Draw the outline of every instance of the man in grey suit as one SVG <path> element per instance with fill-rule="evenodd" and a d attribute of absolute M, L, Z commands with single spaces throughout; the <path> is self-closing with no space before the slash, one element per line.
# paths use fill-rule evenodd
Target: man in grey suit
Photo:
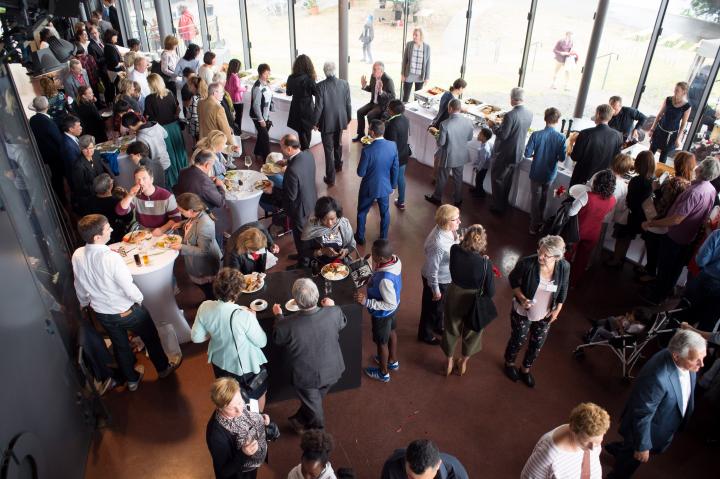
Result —
<path fill-rule="evenodd" d="M 463 169 L 469 159 L 467 144 L 473 137 L 473 126 L 472 121 L 461 115 L 462 102 L 457 99 L 452 99 L 448 104 L 448 118 L 441 123 L 437 140 L 439 152 L 438 175 L 434 193 L 430 195 L 425 195 L 425 199 L 433 204 L 440 205 L 444 188 L 449 176 L 452 175 L 454 183 L 454 204 L 459 207 L 462 202 Z"/>
<path fill-rule="evenodd" d="M 346 326 L 347 319 L 340 308 L 329 298 L 323 298 L 318 308 L 319 293 L 316 284 L 308 278 L 302 278 L 295 281 L 292 288 L 292 295 L 299 309 L 299 313 L 285 320 L 279 303 L 272 307 L 276 319 L 273 336 L 275 344 L 284 348 L 286 361 L 292 368 L 292 383 L 301 402 L 299 410 L 289 418 L 290 424 L 299 434 L 308 429 L 324 429 L 324 417 L 322 401 L 328 391 L 341 377 L 345 369 L 343 357 L 339 342 L 340 331 Z"/>
<path fill-rule="evenodd" d="M 80 86 L 86 86 L 90 87 L 90 82 L 87 73 L 83 68 L 79 60 L 73 58 L 69 63 L 69 68 L 63 82 L 66 96 L 73 98 L 76 102 L 79 96 L 78 90 Z"/>
<path fill-rule="evenodd" d="M 532 121 L 532 113 L 524 105 L 524 90 L 520 88 L 512 88 L 510 101 L 513 109 L 506 114 L 501 124 L 497 126 L 492 122 L 487 122 L 493 130 L 495 137 L 491 169 L 492 201 L 490 211 L 496 214 L 502 214 L 507 207 L 509 194 L 516 166 L 522 159 L 525 147 L 526 136 Z"/>
<path fill-rule="evenodd" d="M 703 365 L 703 360 L 706 355 L 706 341 L 700 334 L 689 330 L 679 330 L 670 341 L 667 348 L 657 353 L 645 364 L 636 380 L 633 390 L 623 412 L 619 431 L 625 441 L 608 444 L 605 449 L 616 458 L 615 466 L 608 478 L 615 479 L 623 479 L 631 477 L 639 466 L 649 460 L 651 454 L 663 453 L 669 446 L 675 433 L 686 425 L 694 409 L 694 390 L 696 382 L 696 374 Z"/>
<path fill-rule="evenodd" d="M 335 184 L 335 173 L 342 170 L 342 150 L 340 141 L 342 133 L 346 128 L 351 118 L 351 99 L 348 81 L 336 78 L 335 62 L 326 62 L 323 67 L 326 79 L 318 83 L 318 93 L 314 113 L 314 123 L 321 133 L 323 147 L 325 159 L 325 173 L 324 182 L 330 186 Z"/>
<path fill-rule="evenodd" d="M 287 159 L 287 168 L 284 174 L 283 183 L 283 207 L 292 224 L 292 233 L 295 246 L 298 254 L 302 251 L 301 235 L 309 215 L 313 212 L 317 196 L 315 181 L 316 168 L 314 158 L 310 150 L 301 151 L 298 137 L 292 134 L 287 134 L 281 138 L 280 143 L 281 152 Z"/>

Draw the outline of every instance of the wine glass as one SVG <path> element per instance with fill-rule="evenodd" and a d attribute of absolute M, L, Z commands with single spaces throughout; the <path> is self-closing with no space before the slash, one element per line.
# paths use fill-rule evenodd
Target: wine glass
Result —
<path fill-rule="evenodd" d="M 247 169 L 251 169 L 250 168 L 252 165 L 253 161 L 251 156 L 248 155 L 244 157 L 244 163 Z"/>

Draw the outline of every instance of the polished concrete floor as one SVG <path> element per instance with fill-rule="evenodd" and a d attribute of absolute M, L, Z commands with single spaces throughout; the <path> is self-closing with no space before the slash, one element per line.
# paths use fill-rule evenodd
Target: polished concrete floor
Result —
<path fill-rule="evenodd" d="M 415 342 L 420 306 L 423 240 L 432 227 L 435 207 L 422 199 L 431 190 L 430 169 L 413 161 L 408 165 L 408 208 L 401 213 L 392 205 L 390 237 L 404 265 L 404 287 L 398 319 L 400 369 L 386 385 L 363 377 L 362 388 L 330 395 L 325 402 L 328 431 L 335 436 L 336 448 L 330 458 L 335 467 L 353 467 L 360 479 L 378 478 L 385 458 L 394 450 L 417 438 L 432 438 L 443 451 L 457 456 L 473 478 L 517 478 L 538 437 L 563 422 L 573 406 L 582 401 L 594 401 L 609 410 L 613 423 L 606 439 L 617 440 L 617 424 L 630 388 L 620 378 L 619 362 L 608 349 L 590 350 L 582 363 L 570 355 L 588 325 L 589 319 L 623 312 L 640 302 L 629 268 L 623 273 L 595 266 L 569 295 L 567 304 L 555 325 L 533 371 L 537 381 L 535 390 L 507 380 L 502 372 L 502 354 L 509 335 L 510 288 L 506 276 L 518 256 L 533 253 L 536 240 L 527 234 L 528 215 L 514 210 L 500 218 L 488 214 L 487 200 L 477 200 L 466 194 L 461 216 L 464 226 L 481 222 L 488 230 L 490 257 L 502 272 L 495 298 L 500 317 L 488 327 L 483 340 L 483 351 L 471 359 L 465 377 L 440 375 L 444 356 L 440 349 Z M 104 398 L 112 416 L 112 425 L 98 432 L 87 462 L 87 478 L 212 478 L 211 460 L 205 445 L 205 427 L 212 410 L 208 392 L 213 378 L 204 345 L 185 344 L 183 365 L 173 377 L 160 381 L 145 357 L 146 376 L 137 393 L 118 388 Z M 717 451 L 704 447 L 702 406 L 688 430 L 680 434 L 667 452 L 640 468 L 637 478 L 711 477 L 717 469 Z M 283 478 L 300 459 L 299 439 L 290 429 L 286 419 L 297 408 L 296 400 L 270 404 L 266 410 L 282 429 L 283 436 L 269 447 L 269 463 L 260 469 L 259 478 Z M 320 145 L 313 148 L 318 167 L 317 182 L 319 195 L 328 193 L 340 199 L 354 226 L 359 179 L 355 173 L 360 149 L 345 136 L 345 167 L 332 189 L 322 183 L 323 155 Z M 177 300 L 191 324 L 202 294 L 190 284 L 179 260 L 175 269 L 181 290 Z M 363 325 L 363 352 L 368 364 L 374 352 L 367 315 Z M 368 243 L 377 235 L 380 220 L 375 210 L 368 217 Z M 286 266 L 285 255 L 292 250 L 291 237 L 280 239 L 282 262 L 277 268 Z M 612 459 L 602 456 L 605 471 L 609 471 Z"/>

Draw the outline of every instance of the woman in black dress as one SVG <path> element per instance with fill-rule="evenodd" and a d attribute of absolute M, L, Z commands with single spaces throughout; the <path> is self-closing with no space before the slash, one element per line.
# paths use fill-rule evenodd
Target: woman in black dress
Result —
<path fill-rule="evenodd" d="M 292 74 L 287 78 L 286 94 L 292 97 L 287 125 L 298 132 L 301 150 L 309 149 L 312 132 L 314 125 L 314 102 L 313 97 L 317 96 L 316 75 L 311 59 L 307 56 L 303 54 L 297 57 L 293 65 Z"/>
<path fill-rule="evenodd" d="M 691 107 L 687 97 L 689 87 L 686 82 L 678 82 L 674 89 L 674 95 L 666 98 L 663 103 L 649 132 L 651 136 L 650 150 L 653 154 L 659 150 L 661 151 L 658 161 L 664 163 L 668 155 L 672 153 L 681 146 L 684 140 L 685 130 L 691 111 Z"/>
<path fill-rule="evenodd" d="M 103 35 L 104 45 L 103 53 L 109 81 L 106 87 L 106 97 L 111 99 L 115 97 L 116 83 L 118 77 L 118 73 L 124 70 L 124 65 L 122 57 L 116 45 L 118 37 L 118 32 L 112 29 L 110 29 L 105 31 Z"/>
<path fill-rule="evenodd" d="M 100 115 L 96 105 L 96 99 L 91 87 L 85 85 L 78 87 L 78 97 L 76 103 L 74 104 L 75 112 L 81 122 L 84 133 L 94 136 L 96 141 L 100 143 L 107 141 L 107 135 L 105 127 L 105 121 Z"/>

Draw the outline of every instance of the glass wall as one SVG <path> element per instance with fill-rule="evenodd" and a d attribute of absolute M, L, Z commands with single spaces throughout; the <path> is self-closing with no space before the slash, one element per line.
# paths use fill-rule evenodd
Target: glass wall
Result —
<path fill-rule="evenodd" d="M 699 161 L 710 155 L 720 159 L 720 78 L 716 77 L 707 102 L 704 107 L 699 127 L 697 130 L 691 146 L 690 151 L 696 154 Z"/>
<path fill-rule="evenodd" d="M 138 13 L 135 8 L 135 4 L 132 0 L 124 3 L 124 6 L 128 14 L 128 18 L 125 23 L 128 30 L 129 38 L 134 38 L 140 40 L 140 33 L 138 27 Z"/>
<path fill-rule="evenodd" d="M 531 4 L 530 0 L 518 0 L 511 2 L 500 0 L 472 0 L 472 14 L 465 75 L 468 85 L 464 98 L 473 98 L 482 102 L 494 104 L 503 108 L 508 106 L 510 90 L 518 85 L 519 69 L 521 64 L 527 26 L 527 17 Z"/>
<path fill-rule="evenodd" d="M 285 0 L 246 0 L 250 46 L 250 52 L 253 68 L 262 63 L 267 63 L 271 68 L 271 73 L 274 78 L 285 78 L 291 70 L 289 26 L 287 7 L 289 3 Z M 239 31 L 239 25 L 236 21 L 236 27 Z"/>
<path fill-rule="evenodd" d="M 185 46 L 194 43 L 203 46 L 200 24 L 200 18 L 197 0 L 170 0 L 170 7 L 173 24 L 176 34 Z"/>
<path fill-rule="evenodd" d="M 154 0 L 142 0 L 141 6 L 143 17 L 145 20 L 145 31 L 148 42 L 149 51 L 155 51 L 162 50 L 163 46 L 160 36 L 155 7 Z"/>
<path fill-rule="evenodd" d="M 238 1 L 215 0 L 211 3 L 207 2 L 208 31 L 211 38 L 210 45 L 211 51 L 215 52 L 218 59 L 218 63 L 225 63 L 234 58 L 240 60 L 244 69 L 248 66 L 244 64 L 243 57 L 244 50 L 242 32 L 240 21 L 240 10 Z"/>
<path fill-rule="evenodd" d="M 323 80 L 322 64 L 327 61 L 332 61 L 338 64 L 339 50 L 338 19 L 338 0 L 320 0 L 315 7 L 305 2 L 296 2 L 294 11 L 295 19 L 295 29 L 296 47 L 298 54 L 308 55 L 312 60 L 319 80 Z"/>

